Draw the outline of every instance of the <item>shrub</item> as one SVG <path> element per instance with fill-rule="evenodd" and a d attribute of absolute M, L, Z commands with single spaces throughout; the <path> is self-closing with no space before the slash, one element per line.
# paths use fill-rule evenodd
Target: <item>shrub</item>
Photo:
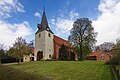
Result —
<path fill-rule="evenodd" d="M 48 59 L 43 58 L 39 60 L 43 61 L 46 61 Z"/>
<path fill-rule="evenodd" d="M 120 56 L 116 55 L 117 56 L 114 56 L 108 61 L 105 63 L 107 64 L 120 65 Z"/>
<path fill-rule="evenodd" d="M 48 59 L 45 61 L 58 61 L 55 59 Z"/>

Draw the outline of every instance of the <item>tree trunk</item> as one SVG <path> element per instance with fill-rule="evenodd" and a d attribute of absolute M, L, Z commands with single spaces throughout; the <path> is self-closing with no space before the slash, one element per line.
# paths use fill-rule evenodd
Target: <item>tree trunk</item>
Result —
<path fill-rule="evenodd" d="M 1 63 L 1 56 L 0 58 L 0 65 Z"/>
<path fill-rule="evenodd" d="M 20 64 L 21 60 L 19 57 L 18 66 Z"/>
<path fill-rule="evenodd" d="M 83 60 L 83 56 L 82 47 L 82 41 L 80 44 L 80 60 L 82 61 Z"/>
<path fill-rule="evenodd" d="M 81 62 L 83 59 L 82 46 L 82 41 L 83 37 L 81 33 L 80 34 L 79 44 L 80 48 L 80 58 Z"/>

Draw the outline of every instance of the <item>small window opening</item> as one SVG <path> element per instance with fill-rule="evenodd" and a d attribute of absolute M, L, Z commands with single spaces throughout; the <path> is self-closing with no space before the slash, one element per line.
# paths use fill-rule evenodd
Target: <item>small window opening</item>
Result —
<path fill-rule="evenodd" d="M 48 33 L 48 36 L 51 37 L 51 35 L 52 34 Z"/>
<path fill-rule="evenodd" d="M 41 34 L 39 34 L 39 39 L 41 36 Z"/>

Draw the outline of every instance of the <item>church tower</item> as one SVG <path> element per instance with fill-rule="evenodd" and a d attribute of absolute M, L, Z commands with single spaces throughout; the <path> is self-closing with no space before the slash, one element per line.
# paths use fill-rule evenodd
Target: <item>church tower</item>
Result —
<path fill-rule="evenodd" d="M 38 23 L 37 27 L 38 29 L 36 33 L 35 34 L 35 61 L 39 61 L 41 59 L 51 59 L 54 52 L 54 48 L 53 39 L 54 36 L 52 31 L 51 31 L 49 26 L 48 23 L 45 12 L 45 9 L 43 12 L 41 23 Z"/>

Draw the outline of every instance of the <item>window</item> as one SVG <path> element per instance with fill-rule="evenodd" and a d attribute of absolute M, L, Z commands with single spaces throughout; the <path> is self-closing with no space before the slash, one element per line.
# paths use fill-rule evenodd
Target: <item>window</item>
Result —
<path fill-rule="evenodd" d="M 51 37 L 51 35 L 52 34 L 48 33 L 48 36 Z"/>
<path fill-rule="evenodd" d="M 39 39 L 41 36 L 41 34 L 39 34 Z"/>
<path fill-rule="evenodd" d="M 49 58 L 51 58 L 51 55 L 49 55 Z"/>
<path fill-rule="evenodd" d="M 104 58 L 104 54 L 101 54 L 101 58 Z"/>
<path fill-rule="evenodd" d="M 49 30 L 48 26 L 47 29 L 48 30 Z"/>

